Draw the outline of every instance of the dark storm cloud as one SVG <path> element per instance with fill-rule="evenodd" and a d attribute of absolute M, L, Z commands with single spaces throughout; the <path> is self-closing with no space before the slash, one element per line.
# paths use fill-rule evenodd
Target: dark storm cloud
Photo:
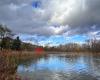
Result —
<path fill-rule="evenodd" d="M 63 22 L 64 25 L 69 24 L 70 27 L 71 25 L 71 34 L 86 34 L 92 31 L 95 32 L 99 30 L 100 32 L 100 0 L 84 0 L 85 9 L 84 7 L 84 9 L 81 7 L 78 8 L 78 10 L 77 8 L 75 12 L 71 13 L 69 17 L 66 17 L 64 23 Z M 95 24 L 95 28 L 94 29 L 92 28 Z"/>
<path fill-rule="evenodd" d="M 89 34 L 89 32 L 95 32 L 100 31 L 100 0 L 0 0 L 0 23 L 3 24 L 1 23 L 8 25 L 8 27 L 14 31 L 14 32 L 19 33 L 23 33 L 34 34 L 47 36 L 56 35 L 62 35 L 66 33 L 68 33 L 67 35 L 85 34 Z M 53 26 L 56 25 L 57 27 Z M 68 26 L 68 27 L 65 26 L 69 25 Z M 95 24 L 95 28 L 94 26 Z M 99 34 L 98 32 L 97 34 Z"/>

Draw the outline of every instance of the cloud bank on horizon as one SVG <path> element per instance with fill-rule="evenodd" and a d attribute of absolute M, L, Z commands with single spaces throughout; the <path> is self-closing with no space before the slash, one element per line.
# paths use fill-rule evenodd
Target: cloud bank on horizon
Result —
<path fill-rule="evenodd" d="M 0 23 L 6 24 L 12 31 L 20 34 L 24 34 L 37 35 L 38 38 L 42 36 L 47 37 L 57 36 L 57 35 L 66 37 L 80 35 L 90 35 L 100 37 L 100 0 L 0 0 Z"/>

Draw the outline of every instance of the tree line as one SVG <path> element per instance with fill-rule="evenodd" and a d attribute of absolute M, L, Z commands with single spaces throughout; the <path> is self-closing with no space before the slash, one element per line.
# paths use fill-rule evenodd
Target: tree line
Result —
<path fill-rule="evenodd" d="M 40 47 L 44 48 L 41 46 L 34 45 L 30 43 L 26 43 L 21 41 L 19 36 L 18 36 L 15 38 L 14 39 L 15 35 L 8 27 L 7 29 L 7 26 L 1 24 L 0 27 L 0 50 L 19 50 L 20 52 L 20 50 L 33 51 L 35 48 Z"/>
<path fill-rule="evenodd" d="M 14 35 L 11 30 L 6 27 L 7 26 L 1 25 L 0 26 L 0 49 L 3 50 L 23 50 L 30 51 L 34 51 L 34 49 L 40 47 L 38 48 L 42 48 L 46 51 L 60 51 L 69 52 L 73 52 L 77 51 L 80 52 L 81 50 L 81 52 L 85 51 L 94 52 L 100 52 L 100 40 L 95 39 L 97 38 L 93 39 L 87 40 L 86 41 L 84 44 L 72 43 L 68 43 L 64 45 L 54 46 L 53 47 L 45 46 L 45 47 L 37 45 L 34 45 L 30 43 L 26 43 L 21 41 L 18 35 L 15 39 L 13 37 Z"/>
<path fill-rule="evenodd" d="M 1 50 L 6 49 L 19 50 L 20 50 L 21 46 L 21 41 L 17 35 L 16 39 L 11 38 L 14 36 L 14 35 L 11 30 L 6 27 L 7 26 L 1 25 L 0 26 L 0 48 Z"/>
<path fill-rule="evenodd" d="M 64 45 L 54 46 L 56 47 L 52 46 L 54 47 L 44 47 L 46 51 L 56 51 L 69 52 L 100 52 L 100 40 L 94 39 L 89 39 L 91 40 L 87 40 L 84 44 L 72 43 L 68 43 Z"/>

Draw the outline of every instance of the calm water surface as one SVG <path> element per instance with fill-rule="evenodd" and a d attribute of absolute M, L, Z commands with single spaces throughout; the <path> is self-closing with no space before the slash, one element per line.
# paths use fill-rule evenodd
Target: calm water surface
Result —
<path fill-rule="evenodd" d="M 65 54 L 49 54 L 49 55 L 38 59 L 34 59 L 20 63 L 20 65 L 19 65 L 17 70 L 17 74 L 22 77 L 23 80 L 100 80 L 100 58 L 99 56 L 87 55 L 82 55 L 84 54 L 78 55 L 73 55 L 73 56 Z"/>

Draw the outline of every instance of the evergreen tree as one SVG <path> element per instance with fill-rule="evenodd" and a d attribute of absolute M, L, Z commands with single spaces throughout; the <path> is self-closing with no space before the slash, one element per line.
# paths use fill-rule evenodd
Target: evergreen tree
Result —
<path fill-rule="evenodd" d="M 1 49 L 10 49 L 11 47 L 11 43 L 12 39 L 8 37 L 6 37 L 2 39 L 1 42 Z"/>
<path fill-rule="evenodd" d="M 13 50 L 20 50 L 21 48 L 21 39 L 20 41 L 19 36 L 17 37 L 16 38 L 13 42 L 12 47 Z"/>
<path fill-rule="evenodd" d="M 3 49 L 10 49 L 11 47 L 11 41 L 12 39 L 11 38 L 13 35 L 10 29 L 6 27 L 6 26 L 1 24 L 0 27 L 0 48 Z"/>

